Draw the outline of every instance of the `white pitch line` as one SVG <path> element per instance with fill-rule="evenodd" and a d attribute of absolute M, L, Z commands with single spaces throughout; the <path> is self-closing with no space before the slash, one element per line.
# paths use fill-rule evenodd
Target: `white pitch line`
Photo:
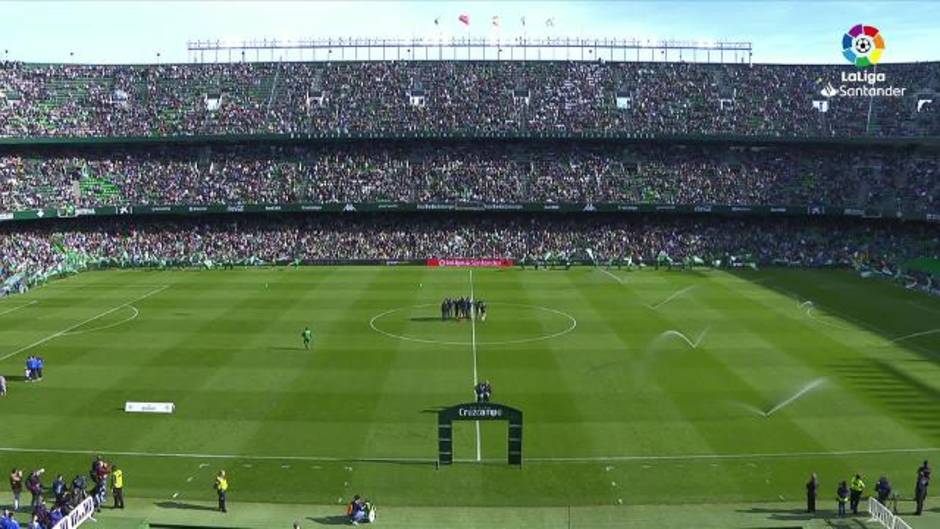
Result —
<path fill-rule="evenodd" d="M 913 337 L 912 335 L 903 336 L 893 339 L 888 339 L 885 335 L 892 334 L 885 329 L 873 324 L 852 317 L 843 313 L 837 312 L 830 308 L 826 311 L 834 316 L 870 333 L 879 335 L 879 337 L 889 343 L 895 343 L 902 340 Z M 841 326 L 816 318 L 812 314 L 814 304 L 810 301 L 799 302 L 799 296 L 787 290 L 779 289 L 788 296 L 796 300 L 799 304 L 799 308 L 802 312 L 804 307 L 809 305 L 809 309 L 803 312 L 809 317 L 817 322 L 845 330 L 852 330 L 846 327 Z M 925 348 L 914 345 L 913 348 L 923 351 L 931 352 Z M 940 332 L 940 328 L 934 331 L 924 331 L 929 333 Z"/>
<path fill-rule="evenodd" d="M 302 456 L 288 455 L 284 456 L 262 455 L 186 453 L 118 451 L 96 450 L 1 447 L 0 453 L 37 453 L 75 455 L 97 455 L 101 454 L 113 456 L 191 459 L 228 459 L 262 461 L 301 461 L 324 462 L 379 462 L 400 463 L 417 462 L 431 463 L 436 462 L 437 458 L 389 457 L 344 457 L 322 456 Z M 208 463 L 200 463 L 199 469 L 210 466 Z"/>
<path fill-rule="evenodd" d="M 30 302 L 1 312 L 0 311 L 0 316 L 14 312 L 38 303 L 37 299 Z"/>
<path fill-rule="evenodd" d="M 839 457 L 863 455 L 873 455 L 940 452 L 940 447 L 923 448 L 878 449 L 862 450 L 799 452 L 759 453 L 721 454 L 687 454 L 665 455 L 637 455 L 615 456 L 581 457 L 527 457 L 525 462 L 542 462 L 546 463 L 559 462 L 595 462 L 638 461 L 655 461 L 672 460 L 679 461 L 702 460 L 749 459 L 767 459 L 813 457 Z"/>
<path fill-rule="evenodd" d="M 626 282 L 625 280 L 603 268 L 599 268 L 598 270 L 612 278 L 621 284 L 625 284 Z"/>
<path fill-rule="evenodd" d="M 48 336 L 29 345 L 16 350 L 0 358 L 0 362 L 54 339 L 80 327 L 132 304 L 147 298 L 169 288 L 169 284 L 157 289 L 151 291 L 139 297 L 110 309 L 60 331 Z"/>
<path fill-rule="evenodd" d="M 475 310 L 471 307 L 471 346 L 473 359 L 473 377 L 474 389 L 478 383 L 477 349 L 475 325 Z M 480 425 L 480 420 L 475 421 L 476 439 L 476 461 L 482 461 Z M 470 298 L 471 306 L 473 306 L 474 298 L 473 278 L 472 269 L 469 270 Z"/>
<path fill-rule="evenodd" d="M 940 447 L 922 448 L 880 449 L 838 451 L 762 453 L 716 454 L 637 455 L 582 457 L 526 457 L 526 463 L 590 463 L 644 461 L 681 461 L 714 460 L 765 459 L 776 459 L 810 457 L 840 457 L 864 455 L 874 455 L 940 452 Z M 494 459 L 483 460 L 487 462 L 504 462 L 505 459 Z M 472 462 L 467 459 L 455 459 L 454 462 Z M 643 468 L 654 468 L 645 464 Z"/>
<path fill-rule="evenodd" d="M 667 298 L 663 301 L 654 305 L 649 305 L 649 308 L 655 310 L 676 298 L 681 295 L 693 289 L 697 285 L 691 285 L 674 293 Z"/>
<path fill-rule="evenodd" d="M 894 343 L 898 342 L 912 338 L 939 333 L 940 333 L 940 329 L 931 329 L 933 330 L 924 331 L 910 334 L 895 338 L 890 341 Z"/>
<path fill-rule="evenodd" d="M 924 448 L 899 448 L 837 451 L 760 453 L 641 455 L 568 457 L 528 457 L 527 462 L 579 462 L 685 460 L 749 459 L 797 458 L 802 457 L 839 457 L 843 456 L 940 452 L 940 447 L 926 447 Z M 348 458 L 321 456 L 282 456 L 231 454 L 161 453 L 94 450 L 67 450 L 36 448 L 15 448 L 1 447 L 0 452 L 44 453 L 74 455 L 104 455 L 134 457 L 194 459 L 233 459 L 263 461 L 290 461 L 384 463 L 424 463 L 433 464 L 437 458 L 381 457 L 370 457 Z M 458 462 L 469 462 L 475 460 L 454 459 Z M 209 466 L 205 462 L 199 467 Z"/>
<path fill-rule="evenodd" d="M 88 329 L 83 329 L 65 333 L 63 336 L 74 336 L 113 328 L 124 324 L 139 318 L 139 309 L 130 304 L 128 308 L 132 309 L 134 313 L 129 317 L 123 320 L 99 327 L 95 327 Z"/>
<path fill-rule="evenodd" d="M 847 331 L 853 331 L 856 329 L 835 323 L 830 322 L 819 318 L 815 316 L 815 306 L 811 305 L 805 310 L 804 314 L 812 320 L 818 323 L 820 323 L 828 326 L 834 328 Z"/>

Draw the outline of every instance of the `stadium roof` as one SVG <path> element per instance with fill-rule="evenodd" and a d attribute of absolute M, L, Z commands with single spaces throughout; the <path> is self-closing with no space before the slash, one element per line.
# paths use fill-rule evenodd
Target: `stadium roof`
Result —
<path fill-rule="evenodd" d="M 133 2 L 117 0 L 109 2 L 7 2 L 0 23 L 0 51 L 6 59 L 35 62 L 149 63 L 157 61 L 189 62 L 185 43 L 196 38 L 235 41 L 257 38 L 290 39 L 360 35 L 404 38 L 463 37 L 512 39 L 516 37 L 603 36 L 649 40 L 743 41 L 754 43 L 754 63 L 839 63 L 843 61 L 841 38 L 856 23 L 877 26 L 888 44 L 881 60 L 886 63 L 939 60 L 940 53 L 933 44 L 933 21 L 940 19 L 940 2 L 842 2 L 762 1 L 758 10 L 753 3 L 731 1 L 617 2 L 374 2 Z"/>

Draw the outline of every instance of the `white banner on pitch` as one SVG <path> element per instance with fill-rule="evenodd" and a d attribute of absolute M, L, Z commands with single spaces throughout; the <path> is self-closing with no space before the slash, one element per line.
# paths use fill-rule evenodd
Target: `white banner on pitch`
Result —
<path fill-rule="evenodd" d="M 95 509 L 93 497 L 89 496 L 71 511 L 56 524 L 52 529 L 76 529 L 87 520 L 92 518 Z"/>
<path fill-rule="evenodd" d="M 175 410 L 175 404 L 170 402 L 137 402 L 129 401 L 125 403 L 125 412 L 134 413 L 173 413 Z"/>

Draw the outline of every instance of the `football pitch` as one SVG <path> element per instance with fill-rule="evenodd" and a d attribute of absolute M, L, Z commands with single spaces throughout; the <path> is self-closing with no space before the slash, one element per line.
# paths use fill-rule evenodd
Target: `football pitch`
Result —
<path fill-rule="evenodd" d="M 97 453 L 125 469 L 128 497 L 178 505 L 213 501 L 212 478 L 223 467 L 230 474 L 230 502 L 335 505 L 361 493 L 383 506 L 438 507 L 564 507 L 800 501 L 809 473 L 819 473 L 821 506 L 830 509 L 838 481 L 862 472 L 870 486 L 884 472 L 904 498 L 911 497 L 918 463 L 940 457 L 940 300 L 847 271 L 774 269 L 755 271 L 626 271 L 583 268 L 561 271 L 363 267 L 281 268 L 189 271 L 102 271 L 85 273 L 0 301 L 0 372 L 9 380 L 9 395 L 1 399 L 0 469 L 45 467 L 51 475 L 85 473 Z M 455 422 L 453 466 L 437 468 L 437 410 L 472 399 L 475 380 L 490 380 L 495 401 L 524 411 L 524 466 L 506 465 L 507 429 L 505 422 Z M 440 321 L 441 299 L 471 295 L 488 303 L 487 321 Z M 173 415 L 124 413 L 124 401 L 167 401 L 176 405 Z M 35 384 L 23 380 L 24 361 L 32 353 L 46 358 L 45 379 Z M 307 324 L 315 333 L 314 348 L 305 351 L 299 334 Z"/>

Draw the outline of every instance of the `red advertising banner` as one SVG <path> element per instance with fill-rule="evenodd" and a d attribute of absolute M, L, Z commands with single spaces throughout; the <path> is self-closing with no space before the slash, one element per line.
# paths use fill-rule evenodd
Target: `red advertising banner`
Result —
<path fill-rule="evenodd" d="M 427 266 L 434 267 L 512 267 L 515 262 L 511 259 L 494 258 L 490 259 L 468 258 L 433 258 L 427 260 Z"/>

